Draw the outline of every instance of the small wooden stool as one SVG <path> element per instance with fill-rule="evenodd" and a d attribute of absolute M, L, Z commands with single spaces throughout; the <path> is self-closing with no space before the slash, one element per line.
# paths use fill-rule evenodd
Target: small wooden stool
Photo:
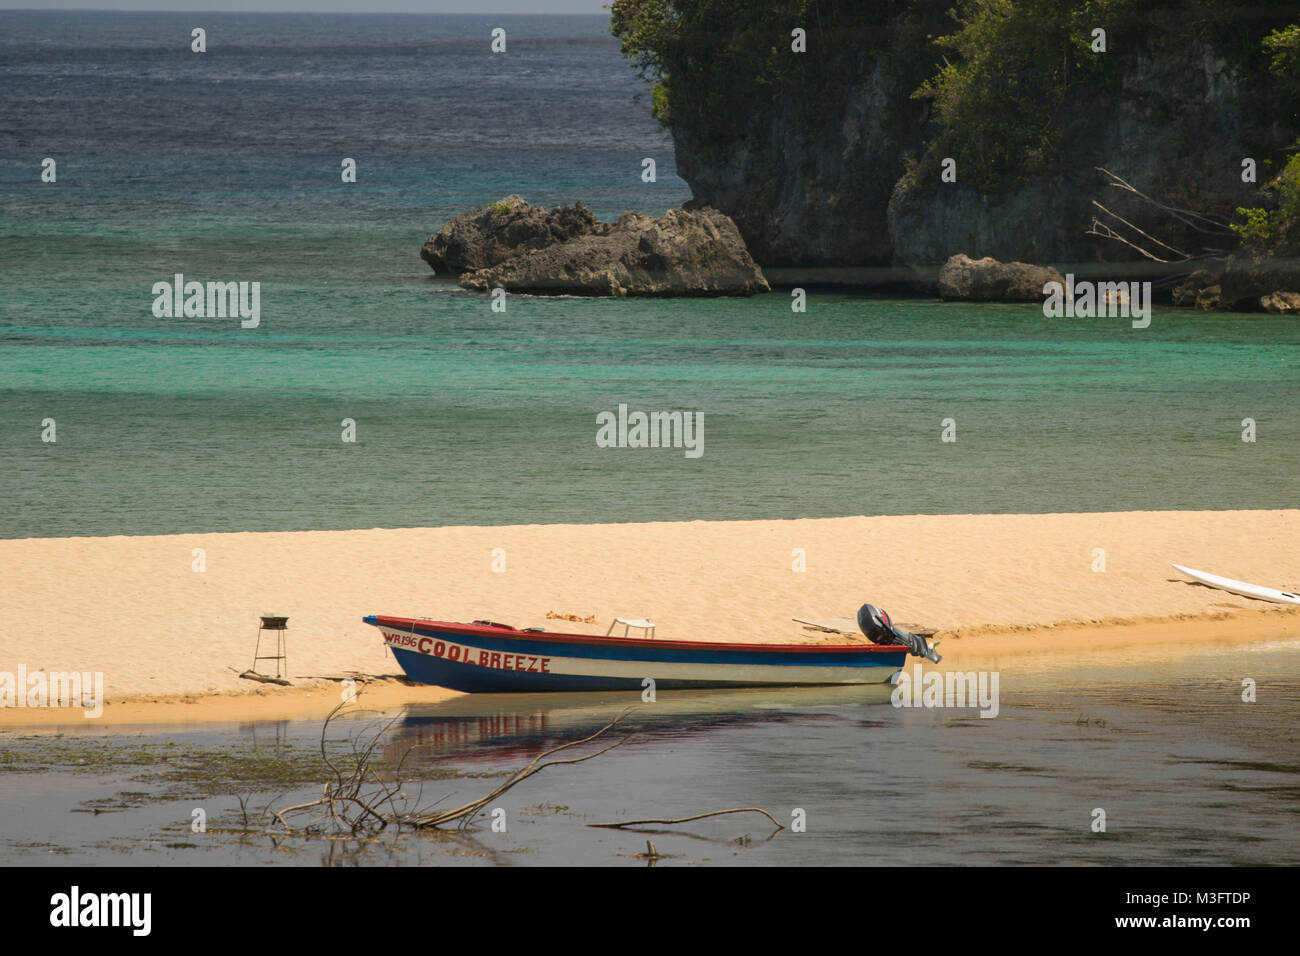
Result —
<path fill-rule="evenodd" d="M 277 660 L 277 665 L 276 679 L 283 679 L 282 669 L 287 672 L 287 655 L 285 639 L 288 618 L 263 614 L 258 631 L 254 662 L 252 672 L 257 673 L 257 665 L 259 660 Z M 260 655 L 260 643 L 264 631 L 276 631 L 276 639 L 275 654 Z"/>

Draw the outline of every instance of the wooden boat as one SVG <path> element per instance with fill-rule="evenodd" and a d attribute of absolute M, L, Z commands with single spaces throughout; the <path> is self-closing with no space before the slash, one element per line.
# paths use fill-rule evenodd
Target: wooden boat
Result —
<path fill-rule="evenodd" d="M 648 677 L 661 689 L 870 684 L 888 682 L 902 668 L 909 648 L 890 644 L 782 645 L 744 644 L 565 634 L 480 621 L 467 624 L 371 614 L 362 620 L 378 629 L 410 680 L 467 692 L 500 693 L 542 691 L 642 690 Z"/>

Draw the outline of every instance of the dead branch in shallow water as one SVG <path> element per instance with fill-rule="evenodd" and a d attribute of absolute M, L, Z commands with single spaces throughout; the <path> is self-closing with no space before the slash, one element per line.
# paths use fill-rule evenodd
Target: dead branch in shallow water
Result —
<path fill-rule="evenodd" d="M 615 829 L 641 825 L 658 824 L 679 824 L 709 817 L 742 812 L 756 812 L 765 816 L 779 829 L 785 829 L 785 825 L 778 821 L 767 811 L 761 808 L 751 807 L 744 808 L 734 808 L 708 812 L 680 818 L 670 819 L 649 819 L 586 824 L 590 827 Z"/>
<path fill-rule="evenodd" d="M 375 753 L 397 717 L 368 734 L 363 730 L 349 735 L 352 751 L 345 755 L 331 754 L 327 746 L 330 723 L 347 704 L 337 705 L 325 719 L 319 742 L 320 757 L 334 778 L 324 784 L 319 798 L 279 809 L 268 807 L 265 813 L 283 828 L 283 835 L 356 839 L 376 834 L 389 827 L 437 830 L 455 822 L 464 830 L 479 812 L 513 787 L 551 766 L 580 763 L 595 758 L 626 742 L 627 737 L 581 757 L 547 760 L 550 755 L 594 741 L 616 726 L 631 709 L 626 709 L 593 734 L 546 750 L 485 795 L 456 808 L 434 812 L 434 808 L 451 794 L 446 794 L 430 805 L 407 809 L 414 803 L 403 790 L 402 772 L 408 757 L 417 747 L 407 748 L 386 780 L 374 767 Z M 246 809 L 241 800 L 246 832 L 255 832 L 248 824 Z"/>
<path fill-rule="evenodd" d="M 319 747 L 322 760 L 334 775 L 334 780 L 325 782 L 321 798 L 270 812 L 288 834 L 300 830 L 319 832 L 325 825 L 343 829 L 354 835 L 371 829 L 382 830 L 395 821 L 381 813 L 377 807 L 387 803 L 391 806 L 401 795 L 400 762 L 391 782 L 384 781 L 371 766 L 374 750 L 398 718 L 394 718 L 372 735 L 368 743 L 358 749 L 358 735 L 351 736 L 353 766 L 348 769 L 341 768 L 331 758 L 326 747 L 329 724 L 349 702 L 344 700 L 331 711 L 323 724 Z M 320 815 L 302 828 L 295 828 L 286 818 L 291 815 L 304 813 L 312 810 L 320 810 Z"/>
<path fill-rule="evenodd" d="M 659 853 L 653 842 L 647 839 L 647 848 L 645 853 L 632 854 L 634 858 L 648 860 L 652 866 L 657 860 L 670 858 L 668 854 L 663 854 Z"/>
<path fill-rule="evenodd" d="M 619 746 L 629 738 L 625 737 L 618 741 L 590 754 L 581 757 L 541 762 L 550 755 L 595 740 L 617 725 L 626 714 L 625 710 L 600 729 L 587 737 L 560 745 L 540 754 L 524 768 L 514 774 L 510 779 L 482 797 L 455 809 L 408 819 L 416 828 L 437 828 L 449 823 L 460 821 L 462 827 L 467 826 L 474 816 L 488 804 L 522 781 L 552 766 L 580 763 L 601 755 Z"/>

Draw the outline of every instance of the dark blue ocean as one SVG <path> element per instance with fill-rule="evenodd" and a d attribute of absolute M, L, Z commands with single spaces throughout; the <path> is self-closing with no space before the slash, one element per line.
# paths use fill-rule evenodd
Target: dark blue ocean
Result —
<path fill-rule="evenodd" d="M 1148 330 L 1119 319 L 1045 319 L 1037 306 L 974 305 L 812 290 L 806 314 L 792 313 L 788 288 L 752 300 L 674 301 L 509 297 L 505 313 L 431 272 L 417 256 L 422 241 L 450 217 L 513 192 L 543 206 L 582 200 L 604 219 L 630 208 L 657 215 L 690 197 L 675 169 L 671 140 L 650 116 L 647 86 L 621 56 L 604 18 L 0 12 L 0 537 L 471 524 L 796 517 L 853 514 L 1293 507 L 1297 485 L 1300 324 L 1288 319 L 1156 309 Z M 260 326 L 244 330 L 237 319 L 154 317 L 152 286 L 179 273 L 188 279 L 261 282 Z M 596 415 L 623 403 L 633 410 L 704 412 L 704 451 L 597 448 Z M 507 29 L 507 53 L 490 53 L 492 28 Z M 206 29 L 207 53 L 190 52 L 192 28 Z M 341 182 L 342 159 L 356 160 L 357 182 Z M 657 182 L 642 182 L 642 159 L 656 159 Z M 41 182 L 44 158 L 56 160 L 57 182 Z M 957 441 L 940 441 L 944 419 L 953 419 Z M 1256 442 L 1242 442 L 1243 419 L 1255 422 Z M 342 441 L 344 418 L 355 422 L 355 442 Z"/>

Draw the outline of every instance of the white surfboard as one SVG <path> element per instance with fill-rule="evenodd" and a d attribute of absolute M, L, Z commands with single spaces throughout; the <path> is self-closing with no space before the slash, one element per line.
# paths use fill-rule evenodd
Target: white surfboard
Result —
<path fill-rule="evenodd" d="M 1190 578 L 1210 586 L 1243 596 L 1278 603 L 1300 605 L 1300 595 L 1293 593 L 1252 584 L 1173 564 L 1173 567 Z"/>

